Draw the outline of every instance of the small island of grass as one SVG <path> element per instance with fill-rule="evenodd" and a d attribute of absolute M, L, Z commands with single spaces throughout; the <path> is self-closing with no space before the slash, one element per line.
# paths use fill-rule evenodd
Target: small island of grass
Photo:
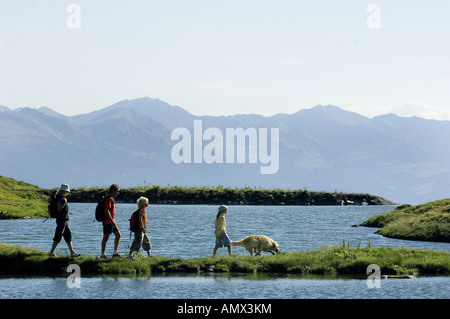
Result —
<path fill-rule="evenodd" d="M 377 264 L 380 268 L 382 275 L 450 275 L 450 252 L 444 252 L 403 248 L 372 248 L 369 243 L 366 247 L 349 248 L 345 243 L 341 246 L 323 247 L 315 250 L 304 252 L 288 252 L 275 255 L 251 256 L 235 255 L 220 257 L 210 257 L 187 259 L 157 256 L 148 258 L 140 256 L 136 259 L 126 258 L 110 258 L 106 259 L 93 256 L 70 257 L 70 255 L 59 255 L 53 258 L 46 252 L 33 248 L 0 243 L 0 274 L 5 275 L 44 275 L 67 276 L 67 267 L 71 264 L 79 265 L 82 275 L 105 275 L 130 274 L 134 275 L 149 274 L 178 273 L 222 272 L 239 273 L 258 273 L 336 275 L 343 275 L 357 277 L 366 276 L 367 267 L 372 264 Z"/>
<path fill-rule="evenodd" d="M 443 199 L 420 205 L 415 206 L 407 205 L 402 205 L 391 211 L 383 214 L 370 217 L 368 220 L 361 224 L 361 226 L 374 227 L 381 228 L 375 232 L 387 237 L 402 239 L 442 242 L 450 242 L 450 199 Z"/>
<path fill-rule="evenodd" d="M 135 203 L 137 198 L 143 196 L 149 199 L 150 204 L 181 205 L 218 205 L 222 204 L 233 205 L 295 205 L 299 206 L 310 205 L 393 205 L 394 203 L 379 196 L 365 194 L 315 191 L 301 190 L 265 189 L 245 187 L 241 188 L 229 188 L 221 186 L 213 187 L 188 187 L 172 186 L 162 187 L 157 185 L 142 187 L 122 188 L 120 194 L 116 200 L 117 203 Z M 48 217 L 48 196 L 57 189 L 46 189 L 10 178 L 0 176 L 0 219 L 35 218 Z M 97 203 L 107 194 L 107 188 L 93 187 L 88 189 L 82 188 L 72 188 L 68 198 L 69 203 L 77 202 L 86 203 Z"/>

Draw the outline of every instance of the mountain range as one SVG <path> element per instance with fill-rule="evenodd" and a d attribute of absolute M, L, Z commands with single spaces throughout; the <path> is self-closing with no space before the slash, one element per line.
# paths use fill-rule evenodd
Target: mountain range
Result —
<path fill-rule="evenodd" d="M 450 193 L 450 121 L 429 120 L 416 117 L 405 118 L 390 114 L 370 118 L 330 105 L 320 105 L 291 114 L 278 114 L 267 117 L 255 114 L 244 114 L 228 116 L 196 116 L 177 106 L 173 106 L 160 100 L 147 97 L 129 100 L 125 100 L 91 113 L 66 117 L 48 107 L 11 109 L 0 105 L 0 175 L 22 180 L 45 188 L 53 188 L 65 182 L 74 187 L 108 186 L 116 182 L 122 187 L 153 185 L 251 187 L 293 189 L 306 189 L 315 191 L 369 193 L 400 203 L 417 204 L 448 197 Z M 223 150 L 218 147 L 211 154 L 216 156 L 218 151 L 227 152 L 225 137 L 228 128 L 254 128 L 261 133 L 260 128 L 278 129 L 279 164 L 274 174 L 261 174 L 262 162 L 250 163 L 248 146 L 244 163 L 194 161 L 196 134 L 195 125 L 201 119 L 202 133 L 210 127 L 223 134 Z M 175 146 L 182 141 L 172 136 L 176 128 L 183 128 L 192 134 L 192 161 L 177 164 L 171 156 Z M 268 154 L 274 150 L 269 135 Z M 204 147 L 211 142 L 202 134 Z M 186 155 L 186 149 L 178 154 Z"/>

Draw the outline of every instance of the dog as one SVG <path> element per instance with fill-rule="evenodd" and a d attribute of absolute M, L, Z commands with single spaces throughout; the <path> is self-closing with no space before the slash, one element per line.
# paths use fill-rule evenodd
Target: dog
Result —
<path fill-rule="evenodd" d="M 262 235 L 251 235 L 239 241 L 232 241 L 232 246 L 244 246 L 247 251 L 253 256 L 253 251 L 257 255 L 261 255 L 261 251 L 268 252 L 272 253 L 274 255 L 279 253 L 280 251 L 278 243 L 266 236 Z"/>

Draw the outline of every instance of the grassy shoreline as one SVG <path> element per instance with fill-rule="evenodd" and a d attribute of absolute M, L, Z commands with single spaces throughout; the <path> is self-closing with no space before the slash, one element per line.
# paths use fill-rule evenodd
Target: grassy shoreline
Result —
<path fill-rule="evenodd" d="M 316 250 L 305 252 L 288 252 L 277 255 L 249 256 L 236 255 L 212 258 L 212 257 L 185 259 L 157 256 L 149 258 L 142 257 L 135 260 L 127 258 L 112 258 L 104 259 L 93 256 L 82 256 L 73 258 L 68 255 L 48 256 L 48 253 L 34 248 L 17 246 L 0 242 L 0 274 L 13 276 L 24 275 L 68 276 L 66 268 L 70 264 L 79 264 L 82 275 L 129 275 L 214 272 L 225 273 L 297 274 L 308 275 L 348 275 L 356 277 L 366 276 L 367 265 L 376 264 L 380 266 L 382 275 L 450 275 L 450 252 L 444 252 L 403 248 L 383 248 L 359 247 L 353 248 L 342 246 L 323 247 Z"/>
<path fill-rule="evenodd" d="M 172 186 L 162 187 L 157 185 L 142 187 L 122 188 L 115 202 L 124 203 L 135 203 L 136 199 L 142 196 L 149 198 L 150 204 L 189 205 L 218 205 L 222 204 L 233 205 L 296 205 L 300 206 L 311 205 L 394 205 L 396 204 L 379 196 L 369 194 L 333 192 L 281 189 L 272 189 L 252 188 L 248 187 L 238 188 L 224 187 L 220 185 L 215 187 L 188 187 Z M 69 199 L 72 202 L 96 202 L 100 201 L 102 197 L 107 195 L 106 189 L 97 187 L 90 188 L 80 188 L 72 189 Z M 40 190 L 41 193 L 48 194 L 53 190 Z"/>
<path fill-rule="evenodd" d="M 313 205 L 393 205 L 396 204 L 379 196 L 369 194 L 315 191 L 309 191 L 305 189 L 292 190 L 288 189 L 266 189 L 245 187 L 241 188 L 233 188 L 220 186 L 214 187 L 188 187 L 172 186 L 162 187 L 157 185 L 142 187 L 122 188 L 120 194 L 115 201 L 119 203 L 135 203 L 139 197 L 144 196 L 149 199 L 150 204 L 189 205 L 218 205 L 222 204 L 231 205 L 294 205 L 298 206 Z M 47 207 L 47 201 L 49 194 L 57 189 L 46 189 L 7 177 L 0 176 L 0 219 L 41 218 L 48 216 Z M 92 187 L 90 188 L 72 188 L 68 198 L 69 203 L 74 202 L 98 203 L 107 193 L 107 188 Z"/>
<path fill-rule="evenodd" d="M 38 193 L 42 189 L 37 186 L 21 181 L 17 181 L 11 178 L 0 176 L 0 219 L 38 218 L 46 217 L 48 215 L 47 208 L 47 201 L 48 195 Z"/>
<path fill-rule="evenodd" d="M 443 199 L 416 206 L 406 205 L 399 206 L 392 211 L 382 214 L 370 217 L 368 220 L 361 224 L 361 226 L 374 227 L 381 228 L 375 232 L 387 237 L 412 240 L 432 241 L 441 242 L 450 242 L 450 199 Z"/>

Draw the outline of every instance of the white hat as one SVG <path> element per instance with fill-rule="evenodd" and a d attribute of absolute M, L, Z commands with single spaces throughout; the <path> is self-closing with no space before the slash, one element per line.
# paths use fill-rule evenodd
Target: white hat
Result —
<path fill-rule="evenodd" d="M 223 205 L 221 205 L 218 210 L 219 212 L 227 210 L 227 206 Z"/>
<path fill-rule="evenodd" d="M 59 190 L 62 191 L 70 192 L 69 185 L 65 184 L 61 184 L 61 186 Z"/>

